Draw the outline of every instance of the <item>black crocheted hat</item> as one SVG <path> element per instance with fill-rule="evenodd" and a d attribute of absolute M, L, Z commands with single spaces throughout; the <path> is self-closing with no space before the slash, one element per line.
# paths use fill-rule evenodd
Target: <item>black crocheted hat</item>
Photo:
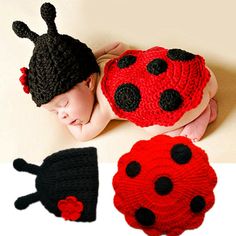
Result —
<path fill-rule="evenodd" d="M 25 23 L 18 21 L 13 22 L 12 28 L 17 35 L 22 38 L 29 38 L 35 45 L 29 65 L 29 69 L 27 72 L 27 81 L 23 85 L 27 84 L 27 92 L 30 92 L 33 100 L 37 106 L 47 103 L 57 95 L 64 93 L 68 91 L 77 84 L 85 80 L 93 73 L 99 72 L 99 67 L 93 54 L 91 49 L 87 47 L 87 45 L 67 35 L 62 35 L 57 32 L 57 29 L 54 21 L 56 16 L 56 11 L 54 6 L 49 3 L 44 3 L 41 7 L 41 15 L 47 24 L 48 30 L 47 34 L 39 35 L 31 31 Z"/>
<path fill-rule="evenodd" d="M 32 203 L 40 201 L 48 211 L 58 217 L 62 217 L 67 220 L 75 221 L 90 222 L 96 220 L 96 210 L 98 191 L 98 173 L 96 148 L 91 147 L 85 148 L 69 149 L 57 152 L 47 157 L 43 162 L 41 166 L 26 163 L 23 159 L 18 159 L 14 160 L 13 165 L 16 170 L 28 172 L 37 175 L 35 182 L 37 192 L 18 198 L 15 202 L 15 207 L 20 210 L 27 208 Z"/>

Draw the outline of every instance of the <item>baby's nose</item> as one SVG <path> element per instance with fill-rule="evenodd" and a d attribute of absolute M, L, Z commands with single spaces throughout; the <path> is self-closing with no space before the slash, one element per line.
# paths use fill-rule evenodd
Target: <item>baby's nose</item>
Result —
<path fill-rule="evenodd" d="M 68 116 L 68 114 L 64 112 L 59 112 L 58 115 L 61 120 L 62 118 L 62 120 L 67 118 Z"/>

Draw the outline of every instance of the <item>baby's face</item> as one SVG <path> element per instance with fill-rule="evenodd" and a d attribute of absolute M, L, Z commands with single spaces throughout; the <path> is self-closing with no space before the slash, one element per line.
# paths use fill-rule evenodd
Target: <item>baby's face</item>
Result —
<path fill-rule="evenodd" d="M 93 110 L 94 102 L 94 94 L 96 79 L 92 74 L 86 81 L 79 83 L 66 93 L 57 96 L 52 99 L 49 103 L 42 105 L 42 107 L 51 112 L 55 113 L 60 121 L 61 122 L 66 125 L 79 125 L 77 124 L 83 125 L 89 122 Z"/>

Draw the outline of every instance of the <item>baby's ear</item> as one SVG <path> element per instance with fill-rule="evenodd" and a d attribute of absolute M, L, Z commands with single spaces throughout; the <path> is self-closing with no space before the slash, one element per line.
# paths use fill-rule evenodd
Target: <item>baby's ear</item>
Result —
<path fill-rule="evenodd" d="M 86 82 L 87 87 L 92 91 L 95 89 L 96 83 L 96 78 L 95 74 L 90 75 L 87 79 Z"/>

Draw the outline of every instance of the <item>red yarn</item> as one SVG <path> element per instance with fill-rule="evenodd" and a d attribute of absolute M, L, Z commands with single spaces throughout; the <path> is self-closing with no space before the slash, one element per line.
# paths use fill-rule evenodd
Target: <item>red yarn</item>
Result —
<path fill-rule="evenodd" d="M 20 70 L 22 73 L 22 75 L 19 80 L 20 80 L 21 83 L 23 87 L 23 91 L 28 94 L 29 94 L 30 89 L 29 91 L 28 78 L 28 69 L 25 67 L 21 68 Z"/>
<path fill-rule="evenodd" d="M 205 65 L 204 59 L 197 54 L 194 59 L 185 61 L 176 60 L 172 60 L 167 56 L 168 50 L 160 47 L 154 47 L 146 51 L 138 50 L 128 50 L 118 57 L 107 62 L 104 71 L 104 76 L 101 83 L 102 91 L 110 104 L 115 114 L 122 118 L 127 119 L 139 126 L 144 127 L 153 125 L 170 126 L 174 125 L 182 116 L 186 112 L 196 107 L 200 104 L 203 94 L 203 90 L 210 78 L 210 74 Z M 116 105 L 114 96 L 117 88 L 124 83 L 131 83 L 139 89 L 141 94 L 141 101 L 138 107 L 135 111 L 128 112 L 121 109 Z M 180 94 L 183 101 L 180 107 L 173 111 L 166 111 L 160 108 L 158 103 L 161 93 L 168 89 L 176 89 Z M 146 67 L 150 62 L 157 58 L 164 60 L 167 64 L 167 70 L 159 75 L 155 75 L 148 72 Z M 120 59 L 126 55 L 131 55 L 136 57 L 136 62 L 129 67 L 120 69 L 117 64 Z"/>
<path fill-rule="evenodd" d="M 165 233 L 169 236 L 178 236 L 187 229 L 193 229 L 200 226 L 203 222 L 205 213 L 214 205 L 214 195 L 213 190 L 216 184 L 217 180 L 215 172 L 209 164 L 207 154 L 201 149 L 196 146 L 188 139 L 184 137 L 171 137 L 164 135 L 159 135 L 148 141 L 143 140 L 136 143 L 132 148 L 130 152 L 123 155 L 118 162 L 118 171 L 113 178 L 113 186 L 115 191 L 114 202 L 115 207 L 122 213 L 123 213 L 128 224 L 135 228 L 141 229 L 147 234 L 153 236 L 158 236 Z M 191 158 L 188 163 L 182 164 L 176 163 L 172 157 L 171 151 L 175 144 L 186 145 L 191 151 Z M 151 210 L 155 216 L 155 221 L 152 225 L 146 226 L 140 223 L 137 219 L 135 214 L 139 208 L 145 208 Z M 168 177 L 173 182 L 173 188 L 168 194 L 164 195 L 158 194 L 155 189 L 155 184 L 156 180 L 164 176 Z M 202 211 L 194 213 L 190 208 L 191 200 L 197 196 L 202 196 L 205 201 L 205 206 Z M 132 176 L 127 174 L 127 166 L 132 162 L 140 163 L 140 170 L 135 172 L 133 167 L 131 174 L 136 174 Z M 181 156 L 181 153 L 176 152 L 176 154 Z"/>
<path fill-rule="evenodd" d="M 77 198 L 73 196 L 67 196 L 66 199 L 58 201 L 58 208 L 61 212 L 61 216 L 66 220 L 68 220 L 75 221 L 79 219 L 83 210 L 83 203 L 77 200 Z"/>

